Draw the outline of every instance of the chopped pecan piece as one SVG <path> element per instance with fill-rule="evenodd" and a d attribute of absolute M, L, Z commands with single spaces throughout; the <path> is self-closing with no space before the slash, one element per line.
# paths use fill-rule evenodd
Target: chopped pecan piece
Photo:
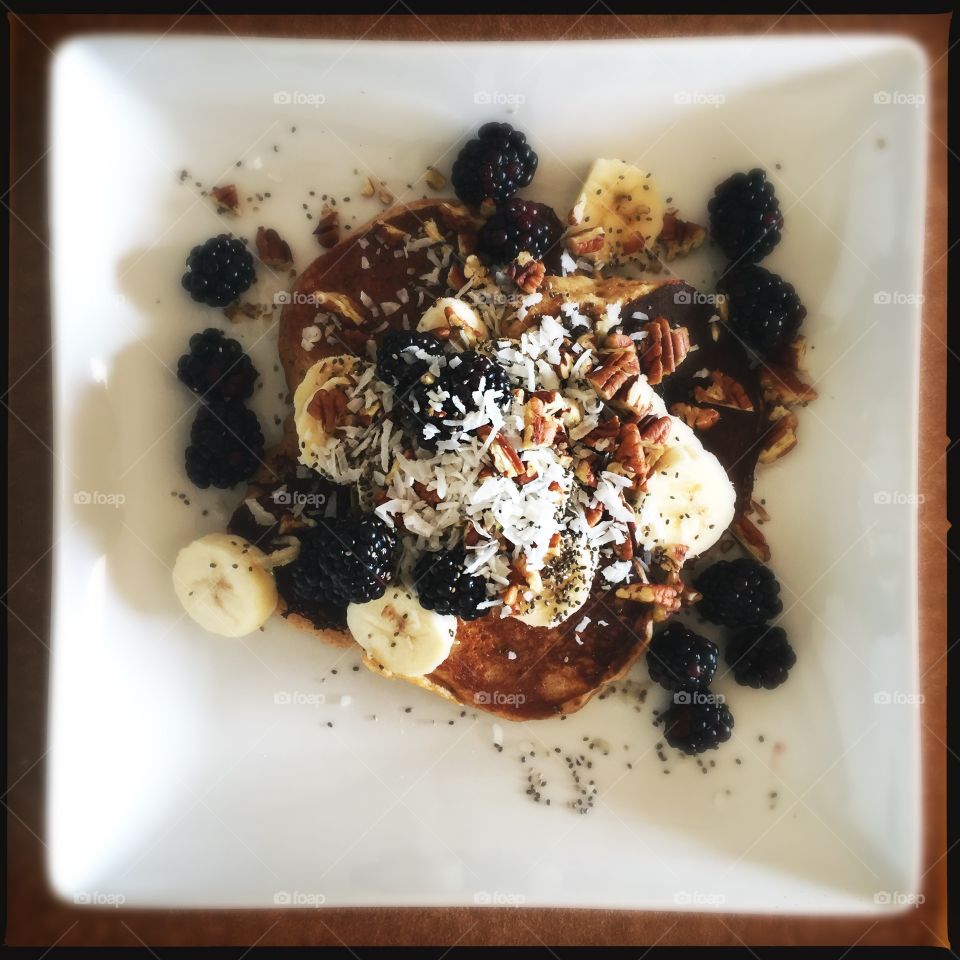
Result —
<path fill-rule="evenodd" d="M 769 562 L 771 555 L 770 548 L 764 536 L 757 526 L 744 515 L 740 515 L 735 520 L 731 528 L 734 535 L 740 543 L 758 559 L 765 563 Z"/>
<path fill-rule="evenodd" d="M 806 367 L 807 341 L 805 336 L 800 335 L 784 347 L 777 356 L 778 363 L 790 370 L 797 371 L 804 371 Z"/>
<path fill-rule="evenodd" d="M 217 203 L 217 213 L 228 212 L 234 215 L 239 215 L 240 211 L 240 203 L 236 186 L 233 184 L 222 186 L 216 186 L 210 189 L 211 195 Z"/>
<path fill-rule="evenodd" d="M 275 229 L 259 227 L 256 236 L 256 245 L 259 258 L 266 266 L 274 268 L 284 268 L 292 265 L 293 259 L 289 244 L 280 237 Z"/>
<path fill-rule="evenodd" d="M 792 412 L 785 411 L 783 415 L 779 415 L 773 420 L 773 424 L 764 438 L 764 445 L 759 454 L 759 463 L 770 463 L 780 459 L 796 447 L 798 419 Z M 777 411 L 784 408 L 776 408 Z"/>
<path fill-rule="evenodd" d="M 817 398 L 817 391 L 811 386 L 802 382 L 793 371 L 768 363 L 762 363 L 760 370 L 760 381 L 766 399 L 772 402 L 790 405 L 807 403 Z"/>
<path fill-rule="evenodd" d="M 525 473 L 525 465 L 512 445 L 502 434 L 498 434 L 491 444 L 489 449 L 495 469 L 503 476 L 514 478 L 519 477 Z M 489 425 L 477 428 L 477 435 L 484 439 L 488 437 L 491 431 Z"/>
<path fill-rule="evenodd" d="M 436 191 L 440 191 L 446 186 L 447 180 L 437 169 L 432 166 L 428 166 L 424 179 L 431 188 Z"/>
<path fill-rule="evenodd" d="M 609 400 L 631 379 L 641 372 L 634 341 L 627 336 L 615 334 L 607 337 L 604 345 L 599 352 L 599 363 L 587 375 L 588 380 L 602 399 Z"/>
<path fill-rule="evenodd" d="M 633 477 L 640 477 L 645 474 L 645 459 L 639 431 L 636 423 L 627 423 L 622 426 L 618 438 L 618 442 L 614 456 L 617 463 L 621 464 Z"/>
<path fill-rule="evenodd" d="M 310 416 L 322 424 L 326 433 L 330 434 L 334 432 L 340 424 L 348 402 L 347 393 L 341 388 L 335 388 L 318 390 L 309 403 L 307 410 Z"/>
<path fill-rule="evenodd" d="M 414 481 L 413 488 L 422 501 L 431 506 L 436 506 L 442 501 L 435 490 L 429 489 L 426 485 L 419 481 Z"/>
<path fill-rule="evenodd" d="M 635 583 L 620 587 L 616 591 L 616 596 L 621 599 L 654 605 L 654 620 L 660 621 L 667 618 L 671 614 L 680 610 L 681 606 L 680 588 L 676 585 L 644 583 Z"/>
<path fill-rule="evenodd" d="M 661 231 L 657 239 L 665 260 L 669 261 L 679 257 L 685 256 L 695 249 L 702 245 L 706 236 L 706 229 L 702 226 L 692 222 L 683 220 L 678 217 L 676 211 L 667 211 L 664 215 Z"/>
<path fill-rule="evenodd" d="M 524 412 L 524 421 L 523 446 L 526 449 L 552 446 L 556 439 L 560 423 L 555 414 L 559 407 L 560 393 L 544 391 L 530 396 L 525 405 Z"/>
<path fill-rule="evenodd" d="M 379 221 L 373 226 L 373 231 L 377 238 L 389 248 L 397 248 L 403 245 L 409 239 L 409 234 L 393 225 L 384 221 Z"/>
<path fill-rule="evenodd" d="M 689 332 L 685 327 L 671 328 L 668 320 L 664 317 L 659 317 L 643 325 L 648 337 L 642 342 L 642 351 L 640 357 L 640 366 L 652 386 L 661 383 L 663 378 L 674 372 L 687 356 L 690 348 Z"/>
<path fill-rule="evenodd" d="M 597 226 L 592 228 L 567 236 L 564 241 L 568 251 L 575 257 L 585 256 L 598 251 L 605 245 L 605 232 L 602 226 Z"/>
<path fill-rule="evenodd" d="M 711 383 L 709 387 L 696 386 L 694 390 L 694 397 L 696 402 L 728 407 L 744 411 L 752 412 L 755 406 L 741 384 L 733 378 L 720 370 L 710 371 Z"/>
<path fill-rule="evenodd" d="M 325 249 L 330 249 L 338 243 L 340 236 L 339 212 L 326 203 L 321 210 L 319 219 L 313 233 L 320 245 Z"/>
<path fill-rule="evenodd" d="M 708 430 L 716 424 L 721 414 L 716 409 L 701 407 L 685 403 L 674 403 L 671 408 L 671 413 L 684 421 L 692 429 L 704 431 Z"/>

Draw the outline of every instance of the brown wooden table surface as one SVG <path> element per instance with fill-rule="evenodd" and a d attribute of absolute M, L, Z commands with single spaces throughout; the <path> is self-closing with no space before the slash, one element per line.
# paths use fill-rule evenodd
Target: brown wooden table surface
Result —
<path fill-rule="evenodd" d="M 9 590 L 5 601 L 9 630 L 9 712 L 7 914 L 8 945 L 345 944 L 795 944 L 915 944 L 947 946 L 946 915 L 946 529 L 946 370 L 959 359 L 946 346 L 947 160 L 946 115 L 948 15 L 620 16 L 338 16 L 10 15 L 12 91 L 11 222 L 9 391 L 2 399 L 10 420 L 9 539 Z M 56 900 L 46 882 L 44 860 L 44 792 L 51 553 L 51 370 L 48 281 L 47 106 L 50 53 L 62 39 L 79 34 L 117 30 L 230 35 L 407 39 L 538 39 L 677 36 L 722 34 L 885 32 L 911 36 L 925 48 L 930 62 L 931 101 L 921 388 L 920 583 L 924 793 L 923 904 L 891 917 L 834 918 L 529 909 L 334 909 L 319 911 L 90 911 Z"/>

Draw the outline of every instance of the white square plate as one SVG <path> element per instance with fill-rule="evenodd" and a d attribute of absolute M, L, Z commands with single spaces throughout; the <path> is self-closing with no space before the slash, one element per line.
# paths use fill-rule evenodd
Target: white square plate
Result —
<path fill-rule="evenodd" d="M 881 37 L 667 40 L 602 43 L 420 44 L 123 37 L 73 40 L 55 58 L 52 134 L 56 544 L 49 770 L 49 871 L 56 891 L 72 901 L 167 906 L 498 904 L 850 913 L 901 908 L 920 883 L 915 510 L 918 343 L 924 185 L 924 62 L 916 46 Z M 758 491 L 773 518 L 766 528 L 786 602 L 784 621 L 800 657 L 790 682 L 774 695 L 721 683 L 736 718 L 734 740 L 703 761 L 656 755 L 655 688 L 645 704 L 622 690 L 565 720 L 503 726 L 504 751 L 493 749 L 494 721 L 355 668 L 359 659 L 276 623 L 242 643 L 207 636 L 180 614 L 168 571 L 179 546 L 223 525 L 237 496 L 191 491 L 189 507 L 170 492 L 190 490 L 181 468 L 192 402 L 170 371 L 190 334 L 225 318 L 190 302 L 178 287 L 189 246 L 229 227 L 194 186 L 236 181 L 243 195 L 272 194 L 234 227 L 251 239 L 257 225 L 274 226 L 291 244 L 300 269 L 319 252 L 302 204 L 317 214 L 322 193 L 354 198 L 340 207 L 360 223 L 380 208 L 358 194 L 364 173 L 385 179 L 400 200 L 421 196 L 426 164 L 448 169 L 464 137 L 491 117 L 508 119 L 526 131 L 542 161 L 530 194 L 566 210 L 592 157 L 620 156 L 648 168 L 682 212 L 700 220 L 713 185 L 734 169 L 769 169 L 785 209 L 787 228 L 768 265 L 793 281 L 807 303 L 811 371 L 821 398 L 800 414 L 800 448 L 760 474 Z M 255 403 L 271 440 L 282 387 L 268 321 L 233 325 L 268 381 Z M 564 755 L 583 753 L 594 765 L 580 770 L 598 789 L 591 814 L 578 817 Z M 708 290 L 720 261 L 708 249 L 675 267 Z M 531 768 L 543 773 L 550 807 L 524 794 Z"/>

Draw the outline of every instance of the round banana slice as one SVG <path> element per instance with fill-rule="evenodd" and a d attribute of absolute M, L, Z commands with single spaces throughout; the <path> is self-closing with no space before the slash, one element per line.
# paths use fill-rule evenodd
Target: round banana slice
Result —
<path fill-rule="evenodd" d="M 449 331 L 450 339 L 468 349 L 489 338 L 489 333 L 486 325 L 475 308 L 465 301 L 454 297 L 445 297 L 439 299 L 423 313 L 417 327 L 418 332 L 430 332 Z"/>
<path fill-rule="evenodd" d="M 348 431 L 359 432 L 356 427 L 365 421 L 369 423 L 380 411 L 380 401 L 372 391 L 368 401 L 366 385 L 372 378 L 372 364 L 353 355 L 337 355 L 321 359 L 309 369 L 294 394 L 294 421 L 298 436 L 300 462 L 338 483 L 355 483 L 359 474 L 348 457 L 350 443 L 358 438 L 345 435 Z"/>
<path fill-rule="evenodd" d="M 633 165 L 617 159 L 596 159 L 593 164 L 570 214 L 571 234 L 590 233 L 591 238 L 603 240 L 598 249 L 583 255 L 602 263 L 618 262 L 640 256 L 653 246 L 662 229 L 664 213 L 664 204 L 649 174 Z"/>
<path fill-rule="evenodd" d="M 572 616 L 588 601 L 599 563 L 599 550 L 591 544 L 583 532 L 566 530 L 562 535 L 559 555 L 545 565 L 541 572 L 542 588 L 534 591 L 534 596 L 525 609 L 513 615 L 518 619 L 532 626 L 552 628 L 560 625 Z"/>
<path fill-rule="evenodd" d="M 363 647 L 369 658 L 375 661 L 390 673 L 408 677 L 418 677 L 428 675 L 449 656 L 456 635 L 457 621 L 453 615 L 441 615 L 422 607 L 416 597 L 400 585 L 389 586 L 381 598 L 362 604 L 350 604 L 347 609 L 347 625 L 355 640 Z"/>
<path fill-rule="evenodd" d="M 723 467 L 714 455 L 704 448 L 692 430 L 680 420 L 674 418 L 667 448 L 645 483 L 645 491 L 636 509 L 638 529 L 641 541 L 648 549 L 660 545 L 683 545 L 687 547 L 686 557 L 694 557 L 707 550 L 717 542 L 733 520 L 735 509 L 735 490 Z"/>
<path fill-rule="evenodd" d="M 255 631 L 266 622 L 277 607 L 278 595 L 274 578 L 268 568 L 277 564 L 261 550 L 240 537 L 222 533 L 215 533 L 200 538 L 179 551 L 173 569 L 173 582 L 176 595 L 191 618 L 209 632 L 228 637 L 240 637 Z"/>

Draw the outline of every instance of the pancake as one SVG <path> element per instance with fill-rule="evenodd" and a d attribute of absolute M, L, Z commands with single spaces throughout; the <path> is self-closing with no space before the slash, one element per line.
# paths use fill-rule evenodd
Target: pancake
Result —
<path fill-rule="evenodd" d="M 423 201 L 389 210 L 316 259 L 298 278 L 280 318 L 279 353 L 291 394 L 311 366 L 323 357 L 346 353 L 368 357 L 368 343 L 378 343 L 389 329 L 414 329 L 423 311 L 438 297 L 453 295 L 465 285 L 464 262 L 474 248 L 477 224 L 468 210 L 454 201 Z M 486 617 L 458 624 L 456 642 L 449 657 L 426 678 L 404 678 L 449 699 L 512 720 L 539 719 L 577 711 L 599 690 L 628 671 L 650 642 L 654 622 L 668 616 L 665 606 L 623 599 L 596 583 L 586 606 L 558 628 L 532 627 L 515 618 Z M 760 431 L 760 391 L 747 363 L 708 346 L 711 309 L 702 310 L 697 298 L 677 295 L 692 288 L 673 280 L 642 281 L 549 276 L 542 282 L 543 301 L 527 313 L 528 324 L 566 298 L 597 307 L 624 300 L 623 317 L 638 312 L 688 327 L 700 350 L 688 356 L 661 388 L 670 402 L 692 398 L 699 379 L 693 372 L 706 362 L 726 363 L 743 378 L 749 394 L 757 397 L 756 415 L 737 419 L 724 409 L 719 416 L 726 425 L 711 446 L 711 431 L 703 435 L 704 446 L 714 450 L 739 481 L 738 494 L 748 499 L 756 457 L 750 453 Z M 303 525 L 304 517 L 349 513 L 356 493 L 319 477 L 297 463 L 297 436 L 290 417 L 282 441 L 268 453 L 228 529 L 258 544 Z M 345 610 L 297 598 L 282 567 L 277 570 L 281 616 L 293 625 L 341 647 L 354 643 L 346 629 Z M 651 564 L 650 579 L 677 600 L 684 592 L 677 559 Z M 404 252 L 405 242 L 426 235 L 438 241 Z M 386 673 L 381 666 L 365 658 L 368 668 Z M 311 506 L 298 511 L 308 497 Z"/>

